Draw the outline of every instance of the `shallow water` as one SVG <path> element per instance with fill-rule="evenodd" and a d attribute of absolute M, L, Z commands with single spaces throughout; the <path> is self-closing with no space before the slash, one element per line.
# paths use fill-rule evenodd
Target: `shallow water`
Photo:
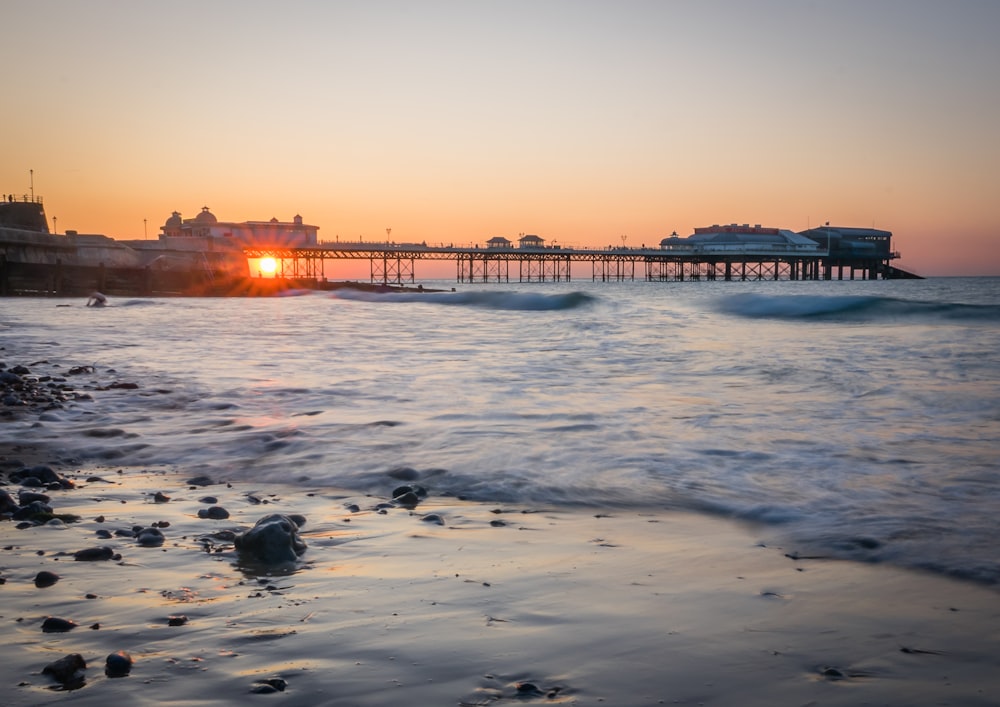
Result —
<path fill-rule="evenodd" d="M 3 423 L 0 432 L 9 439 L 56 444 L 67 457 L 146 465 L 164 464 L 220 476 L 385 492 L 392 469 L 412 468 L 433 494 L 448 492 L 493 502 L 675 508 L 727 515 L 763 524 L 766 536 L 794 553 L 844 557 L 924 568 L 990 583 L 1000 582 L 1000 554 L 994 540 L 1000 480 L 1000 280 L 944 278 L 921 281 L 614 283 L 568 283 L 460 286 L 458 292 L 399 294 L 344 293 L 265 299 L 175 299 L 117 300 L 100 310 L 75 300 L 0 298 L 0 329 L 7 363 L 34 364 L 34 372 L 93 364 L 96 374 L 66 377 L 95 398 L 31 420 Z M 138 382 L 139 389 L 86 390 L 116 382 Z"/>

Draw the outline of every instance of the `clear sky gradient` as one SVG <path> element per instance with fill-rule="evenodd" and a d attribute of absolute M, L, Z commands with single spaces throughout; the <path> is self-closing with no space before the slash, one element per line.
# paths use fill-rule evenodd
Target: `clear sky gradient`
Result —
<path fill-rule="evenodd" d="M 651 245 L 673 232 L 688 236 L 696 226 L 735 222 L 799 229 L 824 223 L 891 229 L 902 267 L 927 275 L 1000 275 L 1000 40 L 1000 2 L 989 0 L 670 1 L 592 0 L 419 1 L 1 0 L 0 95 L 4 156 L 0 163 L 0 192 L 27 194 L 30 175 L 58 229 L 136 238 L 154 237 L 174 209 L 191 218 L 206 204 L 221 221 L 303 218 L 319 227 L 322 240 L 391 239 L 398 242 L 483 243 L 492 236 L 532 233 L 565 246 Z"/>

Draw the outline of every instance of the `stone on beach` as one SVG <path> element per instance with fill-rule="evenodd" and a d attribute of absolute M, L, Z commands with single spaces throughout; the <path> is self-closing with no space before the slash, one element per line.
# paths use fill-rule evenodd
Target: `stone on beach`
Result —
<path fill-rule="evenodd" d="M 253 528 L 235 538 L 235 546 L 242 557 L 252 559 L 267 564 L 277 564 L 293 562 L 306 551 L 307 546 L 298 533 L 301 518 L 303 524 L 306 520 L 300 516 L 295 517 L 281 514 L 271 514 L 258 520 Z"/>
<path fill-rule="evenodd" d="M 43 667 L 42 673 L 50 676 L 67 689 L 81 687 L 84 683 L 84 679 L 80 672 L 86 669 L 86 662 L 79 653 L 74 653 L 65 656 Z"/>
<path fill-rule="evenodd" d="M 158 547 L 164 544 L 165 538 L 163 534 L 158 528 L 149 527 L 141 530 L 135 536 L 137 544 L 144 547 Z"/>
<path fill-rule="evenodd" d="M 229 512 L 224 508 L 219 506 L 212 506 L 206 509 L 199 509 L 198 513 L 198 517 L 204 519 L 210 519 L 221 520 L 228 519 L 230 516 Z"/>
<path fill-rule="evenodd" d="M 45 570 L 37 572 L 34 583 L 37 588 L 44 588 L 52 586 L 59 580 L 59 576 L 52 572 Z"/>
<path fill-rule="evenodd" d="M 427 492 L 425 488 L 417 484 L 410 484 L 396 487 L 392 493 L 392 497 L 393 503 L 412 510 L 418 504 L 427 496 Z"/>
<path fill-rule="evenodd" d="M 57 633 L 70 631 L 79 625 L 75 622 L 70 620 L 57 617 L 47 617 L 43 622 L 41 627 L 43 632 L 50 633 Z"/>
<path fill-rule="evenodd" d="M 127 676 L 130 672 L 133 664 L 133 660 L 130 654 L 124 650 L 120 650 L 107 656 L 105 664 L 105 674 L 109 677 L 114 678 Z"/>
<path fill-rule="evenodd" d="M 113 559 L 115 554 L 112 548 L 108 546 L 100 546 L 102 547 L 84 549 L 74 552 L 74 559 L 77 561 L 103 561 Z"/>

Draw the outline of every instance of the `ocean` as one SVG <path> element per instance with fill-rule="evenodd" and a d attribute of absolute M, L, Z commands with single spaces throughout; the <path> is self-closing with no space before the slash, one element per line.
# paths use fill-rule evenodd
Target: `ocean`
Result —
<path fill-rule="evenodd" d="M 75 462 L 172 468 L 227 480 L 338 488 L 385 496 L 404 478 L 414 478 L 432 493 L 532 508 L 573 506 L 608 513 L 682 510 L 728 517 L 752 524 L 761 541 L 797 555 L 894 564 L 1000 586 L 1000 549 L 996 541 L 1000 503 L 1000 278 L 939 278 L 920 281 L 535 283 L 518 285 L 434 283 L 457 291 L 379 294 L 341 291 L 275 298 L 111 299 L 107 308 L 88 308 L 82 299 L 0 298 L 0 360 L 63 376 L 91 399 L 0 424 L 5 440 L 48 445 Z"/>

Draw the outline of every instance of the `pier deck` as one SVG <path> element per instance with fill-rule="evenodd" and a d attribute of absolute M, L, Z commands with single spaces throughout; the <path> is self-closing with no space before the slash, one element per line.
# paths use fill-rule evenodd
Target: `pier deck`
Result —
<path fill-rule="evenodd" d="M 826 280 L 896 278 L 911 275 L 889 264 L 895 253 L 880 257 L 846 257 L 825 252 L 803 252 L 773 248 L 750 248 L 723 250 L 690 250 L 682 252 L 650 248 L 612 248 L 598 249 L 551 247 L 531 247 L 487 248 L 381 243 L 328 243 L 315 246 L 295 248 L 258 246 L 243 248 L 248 258 L 275 258 L 279 275 L 299 279 L 322 279 L 326 260 L 369 260 L 371 282 L 400 285 L 415 282 L 415 262 L 426 260 L 449 260 L 455 262 L 457 282 L 546 282 L 571 281 L 575 264 L 584 265 L 592 281 L 670 281 L 703 280 L 743 281 L 754 280 Z"/>

